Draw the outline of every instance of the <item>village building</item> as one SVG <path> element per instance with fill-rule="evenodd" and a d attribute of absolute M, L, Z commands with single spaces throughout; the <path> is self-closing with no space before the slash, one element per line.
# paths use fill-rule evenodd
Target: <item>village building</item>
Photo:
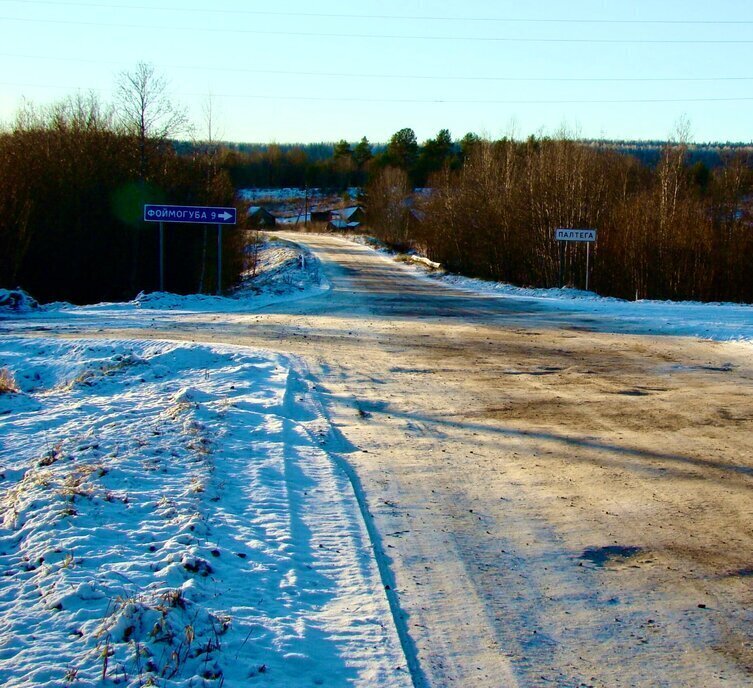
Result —
<path fill-rule="evenodd" d="M 276 218 L 271 213 L 261 206 L 253 206 L 249 208 L 248 215 L 249 225 L 255 228 L 259 228 L 261 229 L 276 226 Z"/>
<path fill-rule="evenodd" d="M 366 217 L 365 211 L 363 207 L 359 205 L 345 208 L 332 210 L 332 220 L 339 220 L 349 224 L 355 223 L 359 224 L 365 221 Z"/>
<path fill-rule="evenodd" d="M 331 211 L 331 219 L 328 225 L 328 229 L 334 231 L 354 231 L 359 228 L 366 217 L 364 208 L 361 206 L 352 206 L 352 207 L 336 209 Z"/>
<path fill-rule="evenodd" d="M 311 210 L 310 216 L 311 222 L 321 222 L 326 223 L 330 221 L 332 212 L 331 210 Z"/>
<path fill-rule="evenodd" d="M 327 229 L 331 231 L 354 231 L 359 228 L 361 223 L 357 222 L 347 222 L 347 221 L 335 218 L 328 223 Z"/>

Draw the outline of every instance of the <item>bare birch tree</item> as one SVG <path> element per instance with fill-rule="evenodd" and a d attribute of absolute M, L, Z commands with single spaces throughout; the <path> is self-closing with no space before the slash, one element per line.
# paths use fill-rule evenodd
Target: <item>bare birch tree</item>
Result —
<path fill-rule="evenodd" d="M 150 143 L 154 143 L 157 148 L 170 138 L 185 132 L 188 128 L 188 120 L 185 110 L 175 105 L 168 96 L 168 82 L 157 74 L 153 65 L 139 61 L 135 70 L 121 73 L 117 86 L 117 100 L 118 112 L 121 124 L 128 133 L 136 137 L 139 147 L 140 175 L 142 179 L 147 177 L 150 148 Z"/>

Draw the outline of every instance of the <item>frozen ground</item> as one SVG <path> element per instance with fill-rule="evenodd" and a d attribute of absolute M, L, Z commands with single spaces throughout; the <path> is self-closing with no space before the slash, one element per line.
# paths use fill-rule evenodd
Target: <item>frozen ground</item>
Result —
<path fill-rule="evenodd" d="M 188 296 L 164 309 L 138 302 L 77 308 L 58 304 L 0 316 L 0 330 L 7 339 L 65 334 L 228 342 L 289 352 L 307 361 L 317 387 L 301 372 L 313 402 L 320 399 L 347 444 L 347 461 L 355 475 L 382 578 L 416 685 L 493 687 L 537 685 L 666 688 L 750 684 L 753 661 L 750 617 L 753 601 L 750 572 L 753 459 L 750 448 L 752 383 L 749 306 L 628 303 L 571 293 L 525 293 L 464 282 L 460 287 L 438 284 L 434 275 L 416 279 L 417 269 L 331 236 L 279 235 L 311 246 L 332 289 L 308 291 L 312 298 L 278 303 L 266 297 L 213 299 L 210 306 Z M 679 335 L 691 315 L 709 340 Z M 197 555 L 214 567 L 214 556 L 202 549 Z M 392 686 L 401 671 L 381 682 Z M 298 419 L 299 427 L 320 421 Z"/>
<path fill-rule="evenodd" d="M 720 341 L 753 341 L 753 306 L 746 304 L 655 301 L 650 300 L 630 301 L 598 296 L 593 293 L 572 289 L 538 289 L 522 288 L 500 283 L 493 283 L 454 275 L 445 274 L 434 278 L 452 286 L 479 293 L 486 293 L 509 299 L 533 299 L 548 308 L 575 312 L 611 322 L 614 328 L 645 334 L 659 334 L 696 337 Z"/>
<path fill-rule="evenodd" d="M 480 280 L 447 273 L 422 260 L 407 263 L 401 258 L 396 266 L 432 283 L 439 283 L 465 292 L 532 304 L 543 311 L 577 316 L 579 326 L 600 331 L 640 334 L 696 337 L 708 340 L 753 343 L 753 304 L 653 301 L 649 300 L 625 301 L 575 289 L 533 289 Z M 64 303 L 54 303 L 32 308 L 24 301 L 19 311 L 40 320 L 61 319 L 60 326 L 91 320 L 114 326 L 137 327 L 147 318 L 158 318 L 164 325 L 192 314 L 242 314 L 262 310 L 268 306 L 318 295 L 332 287 L 317 259 L 304 247 L 293 244 L 297 234 L 276 232 L 287 239 L 269 242 L 259 256 L 258 276 L 227 297 L 207 295 L 180 295 L 156 292 L 140 295 L 131 302 L 74 306 Z M 394 263 L 395 257 L 369 238 L 352 236 L 350 240 L 373 248 L 384 260 Z M 12 310 L 0 306 L 0 320 Z M 13 327 L 13 323 L 5 321 L 6 326 Z M 0 302 L 6 291 L 0 294 Z"/>
<path fill-rule="evenodd" d="M 302 371 L 290 358 L 245 348 L 133 341 L 25 339 L 0 339 L 0 357 L 19 390 L 0 393 L 0 506 L 3 514 L 0 530 L 0 685 L 13 686 L 99 685 L 100 679 L 128 686 L 266 685 L 273 686 L 347 685 L 396 686 L 410 684 L 367 535 L 349 480 L 320 445 L 332 431 Z"/>

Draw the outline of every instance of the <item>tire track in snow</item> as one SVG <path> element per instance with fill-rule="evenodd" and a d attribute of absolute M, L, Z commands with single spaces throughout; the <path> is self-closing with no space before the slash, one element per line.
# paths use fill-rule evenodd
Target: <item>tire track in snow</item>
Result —
<path fill-rule="evenodd" d="M 340 456 L 357 450 L 338 431 L 329 418 L 324 403 L 320 396 L 311 397 L 311 402 L 316 405 L 316 412 L 309 421 L 316 419 L 320 422 L 307 430 L 310 436 L 321 442 L 325 442 L 330 456 L 336 463 L 338 468 L 346 478 L 354 496 L 357 501 L 362 524 L 366 531 L 374 558 L 389 606 L 395 628 L 397 632 L 414 688 L 424 688 L 429 685 L 427 678 L 419 662 L 415 644 L 408 630 L 396 591 L 395 578 L 389 564 L 381 536 L 375 525 L 366 500 L 361 480 L 348 461 Z M 316 381 L 299 358 L 295 363 L 299 370 L 290 373 L 288 393 L 291 397 L 302 391 L 315 389 Z M 286 407 L 296 409 L 296 405 L 286 403 Z"/>

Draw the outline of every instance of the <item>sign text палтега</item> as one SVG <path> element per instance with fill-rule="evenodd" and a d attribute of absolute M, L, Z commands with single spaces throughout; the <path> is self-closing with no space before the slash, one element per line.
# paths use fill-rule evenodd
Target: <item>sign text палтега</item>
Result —
<path fill-rule="evenodd" d="M 558 228 L 555 231 L 555 239 L 558 241 L 571 241 L 594 242 L 596 241 L 597 229 L 584 229 Z"/>

